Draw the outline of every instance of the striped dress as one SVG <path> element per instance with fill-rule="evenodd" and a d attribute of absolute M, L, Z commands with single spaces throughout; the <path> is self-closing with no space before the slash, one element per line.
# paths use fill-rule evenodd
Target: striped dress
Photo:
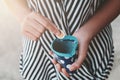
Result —
<path fill-rule="evenodd" d="M 113 46 L 112 34 L 112 30 L 110 25 L 107 25 L 106 27 L 91 40 L 87 54 L 87 56 L 81 67 L 82 68 L 79 68 L 75 74 L 74 74 L 69 78 L 68 78 L 63 74 L 58 72 L 56 68 L 52 63 L 51 61 L 52 57 L 47 53 L 51 50 L 50 47 L 51 42 L 56 38 L 54 34 L 53 33 L 46 30 L 42 35 L 38 41 L 32 41 L 25 37 L 23 39 L 23 47 L 22 52 L 20 58 L 20 72 L 23 78 L 23 79 L 28 80 L 104 80 L 109 77 L 108 76 L 110 73 L 111 67 L 112 69 L 114 55 Z M 37 12 L 51 20 L 59 29 L 63 30 L 66 34 L 70 34 L 71 35 L 83 25 L 91 16 L 95 14 L 96 10 L 101 7 L 105 0 L 26 0 L 28 1 L 28 5 L 32 10 Z"/>

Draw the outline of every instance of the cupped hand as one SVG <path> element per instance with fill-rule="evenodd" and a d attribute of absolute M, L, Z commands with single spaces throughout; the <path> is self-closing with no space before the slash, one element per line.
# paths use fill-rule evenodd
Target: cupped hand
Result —
<path fill-rule="evenodd" d="M 74 36 L 78 39 L 78 46 L 77 57 L 78 57 L 76 61 L 70 66 L 70 71 L 72 71 L 76 70 L 80 68 L 87 55 L 88 47 L 91 40 L 91 38 L 90 38 L 88 33 L 83 30 L 78 30 L 80 31 L 76 31 L 73 35 Z"/>
<path fill-rule="evenodd" d="M 71 65 L 70 70 L 71 71 L 73 71 L 79 69 L 84 61 L 87 55 L 87 51 L 88 51 L 89 44 L 91 40 L 94 36 L 94 35 L 89 34 L 92 32 L 90 32 L 85 28 L 87 27 L 82 26 L 84 27 L 81 27 L 78 31 L 74 32 L 73 36 L 75 36 L 78 40 L 78 57 L 76 61 Z"/>
<path fill-rule="evenodd" d="M 23 20 L 21 24 L 22 26 L 22 33 L 26 36 L 32 40 L 37 40 L 46 29 L 52 32 L 56 35 L 59 35 L 60 33 L 60 32 L 57 28 L 55 24 L 54 24 L 47 18 L 43 16 L 39 13 L 32 11 L 34 12 L 30 12 Z"/>

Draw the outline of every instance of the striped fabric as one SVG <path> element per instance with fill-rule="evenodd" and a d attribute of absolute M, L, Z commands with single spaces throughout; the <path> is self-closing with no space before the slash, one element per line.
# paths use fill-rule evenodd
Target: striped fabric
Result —
<path fill-rule="evenodd" d="M 70 78 L 68 78 L 61 73 L 59 73 L 55 67 L 51 62 L 52 57 L 47 53 L 50 51 L 50 45 L 53 39 L 54 40 L 56 37 L 51 32 L 47 31 L 44 32 L 38 41 L 34 41 L 30 40 L 25 37 L 23 39 L 23 50 L 20 57 L 20 72 L 22 76 L 25 80 L 103 80 L 107 78 L 109 74 L 113 64 L 113 60 L 114 56 L 113 49 L 112 30 L 110 25 L 107 25 L 103 30 L 94 37 L 89 46 L 88 54 L 83 64 L 80 69 L 78 69 L 77 73 L 73 74 Z M 66 34 L 70 34 L 71 35 L 83 25 L 91 16 L 95 14 L 96 10 L 104 3 L 104 0 L 28 0 L 28 6 L 33 10 L 37 12 L 51 20 L 59 29 L 63 30 Z"/>

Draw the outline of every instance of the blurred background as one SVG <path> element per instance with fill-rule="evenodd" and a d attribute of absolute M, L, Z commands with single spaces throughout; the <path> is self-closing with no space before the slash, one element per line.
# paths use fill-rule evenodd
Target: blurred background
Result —
<path fill-rule="evenodd" d="M 19 57 L 21 50 L 21 37 L 20 28 L 21 30 L 19 23 L 17 22 L 15 18 L 8 9 L 3 3 L 2 0 L 0 0 L 0 80 L 20 80 L 19 69 Z M 120 80 L 120 16 L 118 17 L 112 22 L 113 30 L 113 35 L 115 47 L 115 60 L 113 68 L 109 77 L 108 80 Z"/>

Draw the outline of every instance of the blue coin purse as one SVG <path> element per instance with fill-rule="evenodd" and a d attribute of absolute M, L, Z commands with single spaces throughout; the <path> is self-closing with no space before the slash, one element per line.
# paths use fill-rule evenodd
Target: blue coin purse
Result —
<path fill-rule="evenodd" d="M 69 35 L 68 35 L 66 36 L 62 39 L 59 39 L 57 38 L 54 40 L 53 41 L 51 44 L 51 50 L 53 51 L 54 55 L 54 57 L 62 66 L 63 67 L 68 71 L 66 72 L 72 73 L 74 73 L 70 71 L 69 68 L 71 64 L 75 61 L 76 57 L 76 51 L 78 47 L 78 41 L 76 37 Z"/>

